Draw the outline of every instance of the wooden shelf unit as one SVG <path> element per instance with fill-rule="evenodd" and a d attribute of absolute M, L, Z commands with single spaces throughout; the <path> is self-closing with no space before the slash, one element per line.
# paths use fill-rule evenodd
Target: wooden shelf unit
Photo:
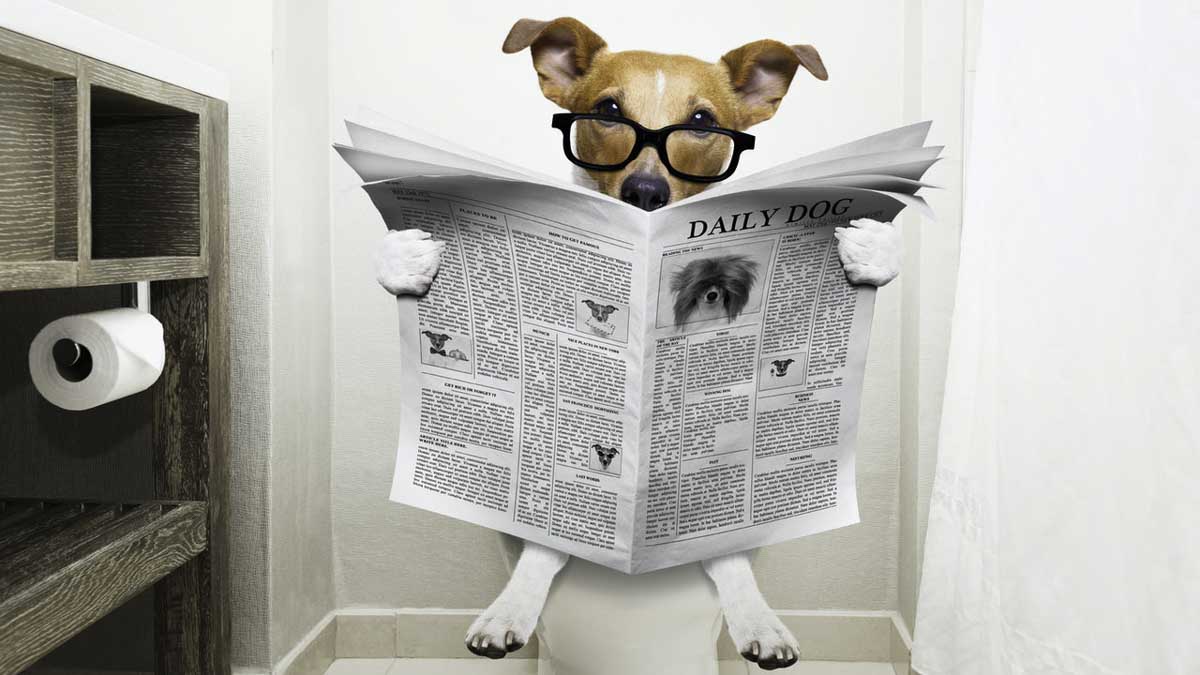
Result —
<path fill-rule="evenodd" d="M 19 672 L 56 646 L 196 556 L 207 547 L 207 507 L 200 502 L 129 504 L 24 501 L 0 502 L 0 596 L 0 663 L 0 672 Z"/>
<path fill-rule="evenodd" d="M 0 318 L 0 506 L 0 675 L 19 672 L 141 591 L 153 587 L 156 672 L 229 674 L 228 483 L 230 440 L 227 103 L 0 28 Z M 124 284 L 151 280 L 151 310 L 164 326 L 167 365 L 148 391 L 80 414 L 55 409 L 34 391 L 24 359 L 29 337 L 52 317 L 114 306 Z M 111 474 L 137 473 L 138 494 L 115 494 L 112 483 L 98 486 L 105 498 L 81 502 L 63 490 L 96 483 L 88 472 L 103 464 Z"/>
<path fill-rule="evenodd" d="M 209 273 L 208 229 L 221 214 L 211 212 L 216 201 L 223 201 L 226 157 L 218 152 L 226 145 L 226 104 L 179 87 L 139 75 L 0 28 L 0 190 L 0 291 L 120 283 L 130 281 L 204 277 Z"/>

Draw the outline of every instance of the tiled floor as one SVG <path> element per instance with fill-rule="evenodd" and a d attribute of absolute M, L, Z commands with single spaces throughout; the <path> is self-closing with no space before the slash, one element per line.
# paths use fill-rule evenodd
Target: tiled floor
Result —
<path fill-rule="evenodd" d="M 337 659 L 325 675 L 537 675 L 537 659 L 508 659 L 492 661 L 468 658 L 456 659 L 363 659 Z M 814 661 L 806 661 L 786 670 L 778 671 L 787 675 L 893 675 L 891 665 L 884 663 L 861 663 Z M 753 675 L 764 672 L 752 665 L 737 661 L 721 661 L 720 675 Z"/>

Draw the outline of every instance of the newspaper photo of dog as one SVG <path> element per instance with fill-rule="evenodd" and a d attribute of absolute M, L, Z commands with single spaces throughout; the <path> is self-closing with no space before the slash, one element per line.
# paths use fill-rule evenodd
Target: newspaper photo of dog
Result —
<path fill-rule="evenodd" d="M 678 331 L 693 330 L 736 323 L 740 316 L 758 313 L 762 306 L 765 276 L 768 272 L 775 244 L 770 239 L 729 246 L 713 247 L 677 254 L 668 251 L 664 255 L 661 273 L 657 326 L 661 328 L 673 327 Z"/>

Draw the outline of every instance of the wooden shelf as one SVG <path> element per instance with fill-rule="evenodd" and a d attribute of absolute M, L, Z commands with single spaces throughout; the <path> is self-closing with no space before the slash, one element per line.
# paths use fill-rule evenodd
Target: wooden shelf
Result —
<path fill-rule="evenodd" d="M 204 277 L 209 273 L 208 233 L 221 228 L 226 215 L 227 149 L 227 105 L 221 101 L 0 28 L 0 291 L 128 283 L 139 281 Z"/>
<path fill-rule="evenodd" d="M 153 502 L 138 504 L 108 504 L 73 501 L 0 500 L 0 674 L 16 673 L 207 549 L 207 505 L 203 502 Z"/>

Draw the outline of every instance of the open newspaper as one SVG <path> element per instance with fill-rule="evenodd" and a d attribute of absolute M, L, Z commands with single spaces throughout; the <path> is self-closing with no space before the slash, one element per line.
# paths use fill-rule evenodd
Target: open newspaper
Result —
<path fill-rule="evenodd" d="M 348 121 L 351 144 L 336 149 L 356 171 L 389 229 L 419 228 L 446 242 L 439 274 L 427 297 L 398 299 L 403 362 L 400 436 L 391 499 L 515 535 L 621 571 L 640 573 L 825 531 L 859 522 L 855 485 L 855 441 L 875 290 L 846 282 L 833 229 L 859 217 L 890 222 L 906 205 L 928 210 L 917 192 L 941 148 L 923 146 L 930 124 L 920 123 L 862 139 L 740 179 L 729 180 L 690 198 L 649 213 L 591 190 L 535 174 L 410 130 L 392 134 Z"/>

